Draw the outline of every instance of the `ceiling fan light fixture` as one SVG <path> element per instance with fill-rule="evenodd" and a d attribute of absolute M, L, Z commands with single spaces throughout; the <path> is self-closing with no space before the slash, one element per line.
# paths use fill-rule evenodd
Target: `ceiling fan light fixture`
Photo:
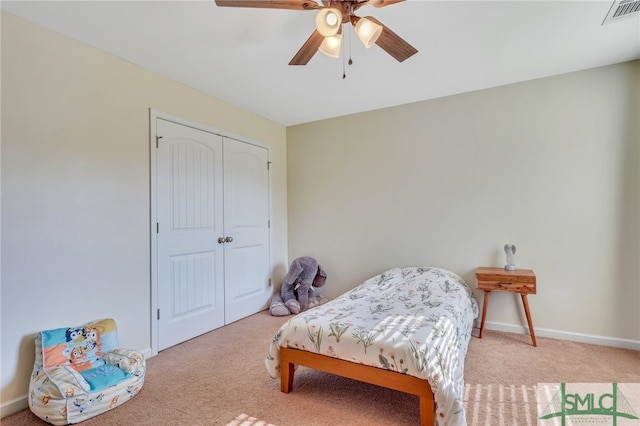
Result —
<path fill-rule="evenodd" d="M 342 23 L 342 14 L 339 9 L 331 8 L 322 8 L 316 16 L 316 28 L 320 34 L 326 37 L 332 36 L 338 33 Z"/>
<path fill-rule="evenodd" d="M 355 32 L 366 48 L 370 48 L 377 40 L 382 33 L 383 27 L 380 25 L 366 18 L 360 18 L 355 25 Z"/>
<path fill-rule="evenodd" d="M 332 58 L 338 58 L 340 54 L 340 50 L 342 37 L 342 33 L 329 36 L 325 37 L 323 41 L 319 47 L 318 50 L 324 54 Z"/>

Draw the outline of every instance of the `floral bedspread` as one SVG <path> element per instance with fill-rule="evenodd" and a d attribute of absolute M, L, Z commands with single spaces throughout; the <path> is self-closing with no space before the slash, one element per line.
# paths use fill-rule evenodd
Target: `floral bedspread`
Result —
<path fill-rule="evenodd" d="M 367 280 L 362 284 L 333 300 L 292 317 L 274 335 L 265 362 L 269 375 L 274 378 L 280 378 L 280 346 L 295 348 L 427 379 L 435 396 L 437 418 L 440 425 L 466 425 L 463 403 L 464 380 L 463 375 L 464 362 L 471 334 L 473 321 L 478 315 L 478 305 L 469 286 L 455 273 L 435 267 L 407 267 L 391 269 Z"/>

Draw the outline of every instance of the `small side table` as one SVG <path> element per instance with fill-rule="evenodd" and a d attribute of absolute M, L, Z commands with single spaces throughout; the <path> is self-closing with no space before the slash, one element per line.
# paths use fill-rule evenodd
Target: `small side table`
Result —
<path fill-rule="evenodd" d="M 537 346 L 534 329 L 530 313 L 527 297 L 528 294 L 536 294 L 536 277 L 533 270 L 525 269 L 517 269 L 513 271 L 509 271 L 502 268 L 482 267 L 476 268 L 476 279 L 477 289 L 484 291 L 484 299 L 481 323 L 479 334 L 479 338 L 482 338 L 487 310 L 491 291 L 507 291 L 520 294 L 521 296 L 527 320 L 533 346 Z"/>

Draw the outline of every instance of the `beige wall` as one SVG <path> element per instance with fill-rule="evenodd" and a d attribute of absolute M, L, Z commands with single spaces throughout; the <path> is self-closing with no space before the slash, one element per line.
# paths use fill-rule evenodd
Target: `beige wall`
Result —
<path fill-rule="evenodd" d="M 538 294 L 529 298 L 537 334 L 579 338 L 605 337 L 604 342 L 640 348 L 640 130 L 640 61 L 622 64 L 376 111 L 295 126 L 287 129 L 289 240 L 289 258 L 308 254 L 317 258 L 329 274 L 324 292 L 333 297 L 347 290 L 359 282 L 390 267 L 408 265 L 432 265 L 450 269 L 475 286 L 474 269 L 478 266 L 504 266 L 503 245 L 509 243 L 517 244 L 516 266 L 535 270 L 538 280 Z M 506 293 L 493 294 L 487 319 L 492 327 L 522 332 L 525 323 L 519 297 Z"/>
<path fill-rule="evenodd" d="M 287 268 L 286 128 L 237 108 L 2 11 L 2 156 L 1 173 L 2 195 L 2 285 L 1 301 L 2 347 L 2 415 L 24 405 L 34 357 L 33 335 L 39 330 L 82 323 L 95 318 L 112 317 L 118 322 L 120 342 L 123 346 L 146 351 L 150 350 L 150 193 L 149 112 L 151 108 L 257 141 L 269 147 L 272 164 L 272 262 L 275 283 L 281 281 Z"/>

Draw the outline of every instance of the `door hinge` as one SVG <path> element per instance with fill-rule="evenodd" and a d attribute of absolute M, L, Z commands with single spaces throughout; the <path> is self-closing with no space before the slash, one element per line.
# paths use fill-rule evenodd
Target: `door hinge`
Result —
<path fill-rule="evenodd" d="M 160 309 L 157 309 L 157 320 L 161 319 L 160 318 Z"/>
<path fill-rule="evenodd" d="M 271 287 L 272 283 L 271 277 L 269 280 L 269 287 Z"/>
<path fill-rule="evenodd" d="M 270 228 L 270 220 L 268 220 L 268 228 Z"/>
<path fill-rule="evenodd" d="M 159 139 L 160 139 L 164 136 L 156 136 L 156 148 L 160 147 L 159 146 Z"/>
<path fill-rule="evenodd" d="M 159 222 L 157 222 L 156 227 L 156 233 L 159 233 Z"/>
<path fill-rule="evenodd" d="M 267 163 L 267 170 L 270 170 L 270 166 L 271 162 L 269 160 Z"/>

